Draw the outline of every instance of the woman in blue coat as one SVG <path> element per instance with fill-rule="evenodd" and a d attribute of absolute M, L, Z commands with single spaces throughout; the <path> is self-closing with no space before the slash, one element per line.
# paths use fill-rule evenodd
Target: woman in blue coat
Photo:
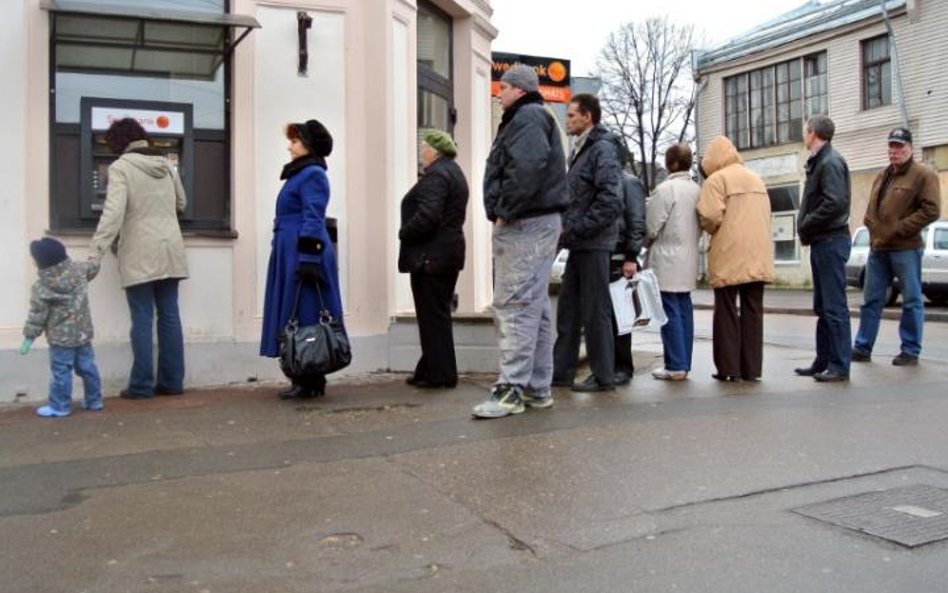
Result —
<path fill-rule="evenodd" d="M 325 218 L 330 192 L 325 157 L 331 153 L 333 142 L 328 130 L 317 120 L 309 120 L 304 123 L 292 123 L 285 128 L 291 162 L 284 166 L 281 177 L 285 181 L 277 198 L 270 257 L 267 275 L 260 354 L 267 357 L 277 357 L 279 353 L 279 337 L 292 313 L 298 286 L 301 286 L 298 315 L 301 326 L 316 324 L 320 309 L 325 308 L 338 320 L 343 316 L 335 254 L 326 228 Z M 324 374 L 299 379 L 294 379 L 290 388 L 277 394 L 283 399 L 324 395 L 326 382 Z"/>

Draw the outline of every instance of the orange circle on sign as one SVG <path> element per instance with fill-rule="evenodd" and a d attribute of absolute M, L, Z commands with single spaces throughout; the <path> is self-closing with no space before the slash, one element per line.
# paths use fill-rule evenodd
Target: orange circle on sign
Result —
<path fill-rule="evenodd" d="M 156 125 L 162 129 L 166 128 L 170 125 L 170 121 L 168 117 L 163 115 L 161 115 L 156 118 Z"/>
<path fill-rule="evenodd" d="M 567 73 L 566 68 L 561 62 L 557 61 L 550 63 L 547 70 L 549 78 L 554 82 L 562 82 L 565 78 Z"/>

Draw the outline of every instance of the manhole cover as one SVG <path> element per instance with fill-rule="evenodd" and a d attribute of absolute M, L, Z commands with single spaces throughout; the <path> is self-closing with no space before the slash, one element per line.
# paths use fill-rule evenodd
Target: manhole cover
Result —
<path fill-rule="evenodd" d="M 910 486 L 850 496 L 796 508 L 794 512 L 836 525 L 862 532 L 910 547 L 916 547 L 948 538 L 948 490 L 927 485 L 919 484 Z"/>

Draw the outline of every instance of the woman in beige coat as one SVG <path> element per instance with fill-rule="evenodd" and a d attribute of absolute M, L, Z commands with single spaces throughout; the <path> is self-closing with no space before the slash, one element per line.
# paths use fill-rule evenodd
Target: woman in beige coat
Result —
<path fill-rule="evenodd" d="M 700 189 L 691 177 L 692 151 L 686 144 L 675 144 L 665 152 L 665 163 L 669 176 L 654 190 L 647 203 L 646 214 L 647 235 L 649 244 L 648 265 L 658 278 L 663 308 L 669 321 L 661 328 L 664 356 L 664 368 L 655 371 L 651 374 L 655 379 L 677 381 L 686 379 L 691 368 L 694 336 L 693 305 L 690 292 L 695 289 L 698 269 L 700 228 L 696 208 Z"/>
<path fill-rule="evenodd" d="M 745 166 L 735 147 L 728 138 L 719 135 L 711 141 L 701 164 L 702 173 L 706 178 L 702 186 L 697 208 L 702 228 L 711 236 L 708 254 L 708 270 L 715 297 L 713 319 L 713 355 L 717 371 L 713 378 L 724 381 L 759 380 L 762 373 L 763 333 L 763 297 L 764 285 L 774 280 L 774 257 L 771 230 L 771 209 L 766 186 L 759 176 Z"/>
<path fill-rule="evenodd" d="M 117 255 L 122 286 L 125 290 L 131 318 L 130 336 L 133 362 L 127 389 L 122 391 L 122 398 L 144 399 L 159 395 L 176 395 L 183 392 L 184 365 L 183 336 L 178 306 L 178 282 L 188 276 L 184 244 L 177 216 L 186 206 L 186 196 L 175 168 L 161 152 L 150 148 L 145 131 L 135 119 L 125 118 L 112 124 L 104 137 L 111 150 L 121 155 L 109 168 L 107 195 L 102 215 L 92 240 L 91 257 L 99 260 L 117 239 Z M 152 330 L 157 309 L 158 367 L 156 376 L 153 369 Z"/>

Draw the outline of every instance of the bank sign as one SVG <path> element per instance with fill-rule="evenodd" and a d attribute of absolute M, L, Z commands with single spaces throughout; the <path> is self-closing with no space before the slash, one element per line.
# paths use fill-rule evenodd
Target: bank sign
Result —
<path fill-rule="evenodd" d="M 533 68 L 537 73 L 539 80 L 539 91 L 547 102 L 566 103 L 570 101 L 570 61 L 562 59 L 495 52 L 492 55 L 492 83 L 491 92 L 492 96 L 498 96 L 500 91 L 500 80 L 504 73 L 516 64 L 523 64 Z"/>

